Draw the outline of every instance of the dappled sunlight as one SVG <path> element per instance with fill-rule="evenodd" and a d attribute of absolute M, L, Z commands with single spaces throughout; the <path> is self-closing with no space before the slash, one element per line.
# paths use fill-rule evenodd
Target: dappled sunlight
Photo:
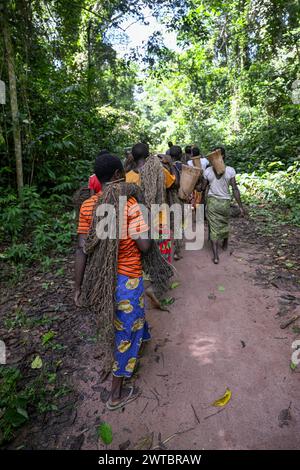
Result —
<path fill-rule="evenodd" d="M 210 364 L 214 362 L 215 356 L 220 350 L 219 342 L 216 337 L 206 336 L 199 336 L 191 340 L 189 345 L 189 349 L 193 358 L 197 359 L 200 363 L 205 364 Z"/>

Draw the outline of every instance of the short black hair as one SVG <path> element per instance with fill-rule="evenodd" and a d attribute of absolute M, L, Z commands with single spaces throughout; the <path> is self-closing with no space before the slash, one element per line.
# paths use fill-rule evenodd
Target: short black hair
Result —
<path fill-rule="evenodd" d="M 147 144 L 143 143 L 138 143 L 132 147 L 132 155 L 135 161 L 137 161 L 143 158 L 147 158 L 149 155 L 149 147 Z"/>
<path fill-rule="evenodd" d="M 191 145 L 189 145 L 185 147 L 185 153 L 190 155 L 192 153 L 192 149 Z"/>
<path fill-rule="evenodd" d="M 180 146 L 175 145 L 170 148 L 170 156 L 171 154 L 172 158 L 176 158 L 180 159 L 182 155 L 182 150 Z"/>
<path fill-rule="evenodd" d="M 218 146 L 214 148 L 213 147 L 212 151 L 220 150 L 223 157 L 224 159 L 226 156 L 226 152 L 224 147 L 222 146 Z"/>
<path fill-rule="evenodd" d="M 107 149 L 104 149 L 100 150 L 100 151 L 98 155 L 99 156 L 107 154 L 109 154 L 109 151 Z"/>
<path fill-rule="evenodd" d="M 123 165 L 119 157 L 111 154 L 105 153 L 107 154 L 99 155 L 97 156 L 95 162 L 94 171 L 98 179 L 101 183 L 105 183 L 110 181 L 116 171 L 119 170 L 122 172 L 124 171 Z"/>
<path fill-rule="evenodd" d="M 196 146 L 192 148 L 192 156 L 197 157 L 195 156 L 200 156 L 201 154 L 199 147 L 196 147 Z"/>

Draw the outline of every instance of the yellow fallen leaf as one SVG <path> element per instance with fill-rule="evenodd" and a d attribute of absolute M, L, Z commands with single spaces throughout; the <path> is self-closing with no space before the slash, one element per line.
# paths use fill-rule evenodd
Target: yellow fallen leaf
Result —
<path fill-rule="evenodd" d="M 140 438 L 133 448 L 135 450 L 150 450 L 152 447 L 154 434 L 152 431 L 152 433 Z"/>
<path fill-rule="evenodd" d="M 231 390 L 228 388 L 226 388 L 226 391 L 224 395 L 220 398 L 211 404 L 214 406 L 218 407 L 222 407 L 224 406 L 230 401 L 232 394 Z"/>

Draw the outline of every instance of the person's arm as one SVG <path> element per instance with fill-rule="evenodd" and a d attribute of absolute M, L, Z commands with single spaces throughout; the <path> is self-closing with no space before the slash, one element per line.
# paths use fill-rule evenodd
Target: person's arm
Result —
<path fill-rule="evenodd" d="M 240 193 L 235 177 L 232 177 L 230 181 L 230 185 L 232 186 L 234 197 L 236 200 L 239 207 L 241 216 L 243 217 L 245 216 L 245 212 L 241 201 Z"/>
<path fill-rule="evenodd" d="M 87 235 L 83 234 L 79 234 L 78 239 L 78 243 L 75 256 L 75 290 L 74 299 L 76 306 L 80 306 L 79 298 L 81 293 L 81 287 L 84 276 L 85 269 L 86 265 L 87 256 L 84 252 L 84 248 L 85 242 Z"/>
<path fill-rule="evenodd" d="M 204 175 L 201 175 L 198 180 L 196 184 L 194 189 L 199 192 L 202 192 L 203 190 L 203 186 L 205 181 L 206 181 L 203 176 Z"/>
<path fill-rule="evenodd" d="M 175 180 L 171 187 L 174 188 L 178 189 L 180 184 L 180 178 L 178 170 L 177 170 L 173 164 L 171 164 L 169 168 L 169 171 L 171 175 L 175 177 Z"/>
<path fill-rule="evenodd" d="M 142 253 L 147 253 L 149 250 L 151 246 L 152 241 L 150 238 L 146 239 L 138 238 L 139 239 L 135 239 L 137 245 L 139 249 Z"/>
<path fill-rule="evenodd" d="M 202 181 L 201 186 L 201 190 L 204 194 L 206 190 L 208 186 L 208 184 L 209 184 L 207 179 L 203 178 Z"/>
<path fill-rule="evenodd" d="M 133 239 L 136 242 L 137 246 L 142 253 L 146 253 L 150 248 L 152 241 L 150 235 L 150 230 L 148 225 L 145 221 L 143 214 L 139 205 L 136 201 L 135 203 L 131 205 L 128 209 L 128 233 L 129 237 Z M 144 235 L 147 234 L 147 236 Z"/>

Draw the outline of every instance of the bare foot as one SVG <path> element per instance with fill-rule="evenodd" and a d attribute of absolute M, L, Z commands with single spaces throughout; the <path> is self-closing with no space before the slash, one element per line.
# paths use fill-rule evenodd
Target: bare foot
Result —
<path fill-rule="evenodd" d="M 102 370 L 102 372 L 100 374 L 100 383 L 102 383 L 106 381 L 111 372 L 111 370 L 105 371 L 107 370 Z"/>
<path fill-rule="evenodd" d="M 162 305 L 154 293 L 152 288 L 150 285 L 145 291 L 146 295 L 149 297 L 152 302 L 154 308 L 164 311 L 169 311 L 166 307 Z"/>
<path fill-rule="evenodd" d="M 112 410 L 120 408 L 133 401 L 140 396 L 140 390 L 136 387 L 131 386 L 130 388 L 124 387 L 122 388 L 120 396 L 116 397 L 111 396 L 107 403 L 106 402 L 106 407 L 110 410 Z"/>
<path fill-rule="evenodd" d="M 222 247 L 225 252 L 228 248 L 228 239 L 224 239 L 222 246 Z"/>

